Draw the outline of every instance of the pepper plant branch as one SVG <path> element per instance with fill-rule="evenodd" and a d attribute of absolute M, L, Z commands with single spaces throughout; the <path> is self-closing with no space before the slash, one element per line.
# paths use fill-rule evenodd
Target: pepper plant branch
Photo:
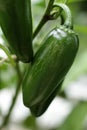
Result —
<path fill-rule="evenodd" d="M 73 25 L 71 12 L 69 8 L 64 4 L 62 3 L 63 4 L 59 3 L 54 3 L 56 4 L 52 7 L 58 7 L 59 9 L 59 7 L 63 10 L 64 10 L 65 15 L 64 24 L 66 27 L 73 28 Z"/>
<path fill-rule="evenodd" d="M 53 20 L 59 17 L 62 11 L 61 7 L 59 10 L 60 11 L 55 11 L 54 14 L 50 15 L 52 14 L 50 14 L 53 8 L 53 5 L 55 0 L 50 0 L 48 4 L 47 8 L 43 16 L 36 29 L 33 34 L 33 39 L 34 39 L 44 25 L 48 20 Z M 69 0 L 65 0 L 64 3 L 67 3 L 68 1 Z"/>
<path fill-rule="evenodd" d="M 33 39 L 34 39 L 43 26 L 50 18 L 49 17 L 51 9 L 52 11 L 53 4 L 55 0 L 50 0 L 48 4 L 47 8 L 41 20 L 33 34 Z"/>
<path fill-rule="evenodd" d="M 0 128 L 2 128 L 8 124 L 10 116 L 14 106 L 19 93 L 21 85 L 21 82 L 23 77 L 18 64 L 17 62 L 16 67 L 17 68 L 15 68 L 17 72 L 18 78 L 18 82 L 16 88 L 15 93 L 13 97 L 11 105 L 7 114 L 5 117 L 1 127 Z"/>

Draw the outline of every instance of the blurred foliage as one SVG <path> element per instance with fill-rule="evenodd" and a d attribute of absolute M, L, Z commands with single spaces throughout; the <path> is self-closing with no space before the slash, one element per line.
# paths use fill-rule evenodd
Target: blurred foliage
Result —
<path fill-rule="evenodd" d="M 67 3 L 70 8 L 72 12 L 74 24 L 74 29 L 77 33 L 79 35 L 80 43 L 79 50 L 75 61 L 69 72 L 66 77 L 65 81 L 62 88 L 62 91 L 64 91 L 70 82 L 73 81 L 77 80 L 80 76 L 85 75 L 83 74 L 87 75 L 87 43 L 86 45 L 87 39 L 87 0 L 68 0 L 68 3 Z M 72 110 L 65 120 L 61 125 L 62 126 L 56 126 L 59 128 L 53 128 L 48 130 L 87 130 L 87 120 L 85 123 L 85 121 L 87 114 L 87 103 L 86 101 L 84 102 L 78 102 L 72 109 Z M 17 81 L 17 74 L 14 68 L 10 65 L 6 63 L 2 63 L 4 64 L 0 64 L 0 87 L 1 91 L 6 88 L 15 87 L 15 85 Z M 34 31 L 38 23 L 42 17 L 45 11 L 47 4 L 49 0 L 36 0 L 35 2 L 32 0 L 32 5 L 33 19 L 33 23 Z M 51 29 L 57 25 L 60 25 L 60 18 L 56 19 L 58 20 L 49 21 L 41 30 L 39 34 L 36 39 L 35 39 L 33 44 L 34 46 L 35 51 L 37 51 L 37 50 L 41 44 L 44 38 Z M 49 129 L 43 128 L 43 129 L 38 127 L 36 120 L 33 116 L 29 115 L 21 124 L 29 130 L 29 128 L 32 130 L 47 130 Z M 27 64 L 25 65 L 21 63 L 20 64 L 21 69 L 23 72 L 24 68 L 27 68 Z M 67 0 L 56 0 L 56 2 L 64 2 Z M 6 43 L 6 40 L 2 34 L 2 37 Z M 0 113 L 1 115 L 1 110 Z M 64 98 L 66 98 L 65 96 Z"/>
<path fill-rule="evenodd" d="M 2 89 L 6 87 L 13 87 L 15 85 L 17 78 L 15 70 L 12 68 L 13 67 L 6 64 L 2 64 L 4 65 L 0 65 L 0 89 Z"/>
<path fill-rule="evenodd" d="M 86 118 L 87 114 L 87 102 L 81 102 L 77 104 L 73 109 L 69 115 L 68 118 L 66 118 L 64 122 L 60 127 L 61 128 L 56 129 L 59 130 L 82 130 L 83 128 L 82 129 L 83 125 L 83 124 L 85 120 L 84 119 Z"/>
<path fill-rule="evenodd" d="M 24 122 L 21 123 L 27 128 L 29 128 L 35 130 L 39 130 L 38 125 L 37 127 L 36 119 L 32 116 L 31 115 L 27 117 L 24 121 Z"/>

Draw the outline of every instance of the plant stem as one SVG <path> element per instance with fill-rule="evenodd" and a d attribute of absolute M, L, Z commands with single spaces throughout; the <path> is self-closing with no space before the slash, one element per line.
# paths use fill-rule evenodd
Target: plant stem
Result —
<path fill-rule="evenodd" d="M 63 4 L 59 3 L 57 3 L 53 6 L 56 7 L 60 7 L 64 12 L 66 16 L 65 15 L 64 24 L 65 26 L 72 29 L 73 27 L 72 17 L 71 12 L 68 6 L 62 3 Z"/>
<path fill-rule="evenodd" d="M 1 44 L 0 43 L 0 48 L 5 52 L 9 59 L 13 67 L 14 65 L 15 67 L 15 63 L 10 54 L 8 50 Z"/>
<path fill-rule="evenodd" d="M 0 65 L 2 65 L 4 63 L 8 63 L 12 65 L 9 59 L 7 58 L 0 57 Z M 16 63 L 17 62 L 17 58 L 16 55 L 11 55 L 11 57 L 14 61 Z"/>
<path fill-rule="evenodd" d="M 41 20 L 33 34 L 33 40 L 35 38 L 38 33 L 41 29 L 44 24 L 49 20 L 50 20 L 50 11 L 52 10 L 53 4 L 55 0 L 50 0 L 48 4 L 47 8 Z"/>
<path fill-rule="evenodd" d="M 2 126 L 0 128 L 2 128 L 8 124 L 10 116 L 14 106 L 19 93 L 21 85 L 22 77 L 21 70 L 20 72 L 19 66 L 20 65 L 16 64 L 16 68 L 18 77 L 19 78 L 18 81 L 17 85 L 14 96 L 13 97 L 11 105 L 7 114 L 4 119 Z"/>

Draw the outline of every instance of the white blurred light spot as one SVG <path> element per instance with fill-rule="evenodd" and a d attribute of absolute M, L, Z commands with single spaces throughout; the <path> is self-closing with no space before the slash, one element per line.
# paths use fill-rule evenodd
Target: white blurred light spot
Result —
<path fill-rule="evenodd" d="M 4 51 L 0 49 L 0 57 L 7 58 L 7 56 Z"/>
<path fill-rule="evenodd" d="M 79 80 L 70 84 L 69 85 L 66 89 L 65 91 L 67 96 L 69 97 L 67 98 L 71 98 L 74 99 L 87 101 L 87 76 L 83 76 L 79 78 Z"/>
<path fill-rule="evenodd" d="M 0 109 L 2 110 L 2 114 L 5 115 L 6 114 L 8 110 L 12 99 L 13 91 L 10 90 L 12 89 L 5 89 L 2 91 L 0 91 Z"/>
<path fill-rule="evenodd" d="M 23 104 L 22 97 L 21 93 L 20 95 L 19 93 L 18 99 L 12 112 L 11 119 L 12 121 L 16 122 L 20 121 L 19 122 L 23 120 L 26 116 L 30 114 L 29 108 L 28 110 Z M 3 115 L 6 115 L 12 102 L 12 101 L 14 94 L 14 88 L 10 89 L 5 89 L 1 91 L 0 92 L 0 108 L 2 112 Z"/>
<path fill-rule="evenodd" d="M 27 118 L 25 117 L 28 116 L 30 113 L 29 109 L 23 105 L 22 94 L 20 93 L 18 97 L 18 99 L 15 106 L 11 117 L 12 121 L 16 122 L 20 122 L 25 119 L 23 118 Z"/>
<path fill-rule="evenodd" d="M 6 58 L 7 56 L 4 51 L 0 48 L 0 57 L 2 57 Z M 4 42 L 2 38 L 0 36 L 0 44 L 4 44 L 2 43 Z"/>
<path fill-rule="evenodd" d="M 48 128 L 46 127 L 50 128 L 60 125 L 61 123 L 69 113 L 70 112 L 72 107 L 70 106 L 72 106 L 71 103 L 70 103 L 67 101 L 63 99 L 59 98 L 56 97 L 51 104 L 48 109 L 45 113 L 46 114 L 44 114 L 40 117 L 37 119 L 38 126 L 43 127 L 44 127 Z"/>

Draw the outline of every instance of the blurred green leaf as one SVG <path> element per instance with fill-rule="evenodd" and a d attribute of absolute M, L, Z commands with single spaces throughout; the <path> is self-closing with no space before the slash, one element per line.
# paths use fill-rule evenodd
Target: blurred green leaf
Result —
<path fill-rule="evenodd" d="M 32 3 L 36 6 L 41 7 L 45 7 L 46 4 L 44 0 L 40 1 L 35 2 L 37 3 Z"/>
<path fill-rule="evenodd" d="M 76 106 L 72 111 L 64 122 L 60 127 L 61 128 L 56 129 L 59 130 L 82 130 L 82 127 L 84 122 L 83 122 L 85 118 L 87 115 L 87 102 L 80 102 L 80 103 L 76 105 Z"/>
<path fill-rule="evenodd" d="M 83 2 L 87 0 L 68 0 L 69 4 L 71 2 Z"/>
<path fill-rule="evenodd" d="M 87 26 L 77 25 L 75 25 L 75 30 L 76 30 L 81 33 L 87 34 Z"/>
<path fill-rule="evenodd" d="M 0 89 L 2 89 L 8 87 L 13 87 L 15 84 L 17 79 L 17 75 L 16 72 L 11 65 L 6 64 L 2 64 L 1 66 L 0 64 Z"/>
<path fill-rule="evenodd" d="M 66 3 L 65 2 L 67 1 L 65 0 L 56 0 L 56 2 Z"/>
<path fill-rule="evenodd" d="M 31 115 L 27 117 L 22 123 L 26 128 L 29 128 L 33 130 L 38 130 L 37 127 L 36 121 L 35 117 L 34 117 Z"/>
<path fill-rule="evenodd" d="M 71 3 L 76 2 L 83 2 L 87 0 L 55 0 L 57 1 L 55 2 L 59 2 L 66 3 L 64 2 L 68 1 L 68 3 L 70 3 L 73 2 Z"/>
<path fill-rule="evenodd" d="M 72 81 L 73 81 L 83 75 L 87 74 L 87 52 L 86 51 L 81 54 L 82 55 L 79 54 L 77 58 L 76 59 L 76 60 L 68 73 L 65 79 L 62 89 L 64 89 L 67 85 L 68 87 L 68 84 Z"/>

